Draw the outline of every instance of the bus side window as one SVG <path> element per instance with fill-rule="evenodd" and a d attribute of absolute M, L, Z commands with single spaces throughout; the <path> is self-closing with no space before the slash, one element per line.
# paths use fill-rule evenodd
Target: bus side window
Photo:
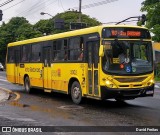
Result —
<path fill-rule="evenodd" d="M 15 62 L 14 61 L 14 48 L 13 47 L 9 47 L 8 50 L 8 58 L 7 58 L 9 63 Z"/>
<path fill-rule="evenodd" d="M 30 45 L 24 45 L 26 46 L 22 46 L 22 52 L 21 50 L 22 54 L 21 61 L 24 62 L 28 62 L 29 61 L 30 53 L 29 54 L 30 50 Z"/>
<path fill-rule="evenodd" d="M 64 48 L 63 53 L 64 51 L 64 57 L 63 55 L 64 59 L 64 60 L 68 60 L 68 49 L 67 44 L 68 42 L 67 41 L 69 40 L 65 39 L 64 40 Z"/>
<path fill-rule="evenodd" d="M 59 61 L 64 60 L 64 54 L 63 53 L 64 49 L 64 45 L 63 40 L 57 40 L 56 42 L 54 41 L 55 42 L 53 46 L 53 50 L 54 48 L 53 53 L 54 57 L 54 61 Z"/>
<path fill-rule="evenodd" d="M 83 52 L 82 47 L 83 49 L 83 39 L 79 37 L 73 37 L 75 38 L 71 38 L 69 42 L 69 53 L 70 51 L 69 56 L 69 60 L 82 60 Z"/>
<path fill-rule="evenodd" d="M 83 60 L 83 52 L 84 54 L 83 49 L 84 45 L 82 44 L 84 44 L 83 37 L 81 37 L 80 40 L 80 44 L 79 55 L 78 59 L 79 61 Z"/>
<path fill-rule="evenodd" d="M 79 55 L 78 60 L 82 60 L 83 58 L 83 51 L 81 51 Z"/>
<path fill-rule="evenodd" d="M 33 44 L 31 47 L 31 61 L 34 62 L 39 62 L 40 61 L 41 53 L 41 44 L 39 43 L 37 44 Z"/>
<path fill-rule="evenodd" d="M 52 61 L 54 61 L 56 56 L 56 47 L 57 41 L 53 41 L 53 52 Z"/>

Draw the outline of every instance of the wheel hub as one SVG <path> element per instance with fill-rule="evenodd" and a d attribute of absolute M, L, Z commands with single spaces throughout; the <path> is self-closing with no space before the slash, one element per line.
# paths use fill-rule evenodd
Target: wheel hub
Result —
<path fill-rule="evenodd" d="M 73 94 L 75 98 L 78 98 L 80 94 L 80 91 L 78 87 L 75 87 L 73 90 Z"/>

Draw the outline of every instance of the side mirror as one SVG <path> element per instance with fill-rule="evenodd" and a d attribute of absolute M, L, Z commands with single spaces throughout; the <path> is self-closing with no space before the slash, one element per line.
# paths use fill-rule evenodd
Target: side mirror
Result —
<path fill-rule="evenodd" d="M 102 45 L 100 45 L 99 52 L 99 56 L 102 57 L 104 56 L 104 46 Z"/>

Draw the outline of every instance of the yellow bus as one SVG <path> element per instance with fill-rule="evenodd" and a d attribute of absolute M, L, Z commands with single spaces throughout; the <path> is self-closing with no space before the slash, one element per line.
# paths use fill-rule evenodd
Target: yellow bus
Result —
<path fill-rule="evenodd" d="M 149 31 L 144 27 L 121 25 L 106 25 L 100 26 L 93 27 L 46 36 L 10 43 L 8 45 L 6 66 L 7 70 L 6 72 L 8 81 L 17 84 L 24 85 L 25 90 L 30 93 L 33 88 L 43 89 L 47 92 L 59 92 L 71 95 L 72 100 L 75 104 L 79 104 L 82 100 L 83 97 L 96 99 L 100 100 L 105 99 L 115 99 L 119 101 L 133 99 L 139 97 L 153 96 L 154 92 L 154 82 L 153 59 L 153 55 L 151 37 Z"/>

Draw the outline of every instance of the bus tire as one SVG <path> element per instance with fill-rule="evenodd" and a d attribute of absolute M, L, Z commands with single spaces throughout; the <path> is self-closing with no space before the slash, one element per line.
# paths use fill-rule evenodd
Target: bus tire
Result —
<path fill-rule="evenodd" d="M 27 93 L 31 93 L 30 80 L 28 76 L 26 78 L 25 76 L 24 82 L 24 86 L 25 90 Z"/>
<path fill-rule="evenodd" d="M 71 89 L 71 95 L 72 101 L 76 104 L 80 104 L 82 100 L 82 93 L 80 85 L 78 81 L 74 81 L 72 84 Z"/>

